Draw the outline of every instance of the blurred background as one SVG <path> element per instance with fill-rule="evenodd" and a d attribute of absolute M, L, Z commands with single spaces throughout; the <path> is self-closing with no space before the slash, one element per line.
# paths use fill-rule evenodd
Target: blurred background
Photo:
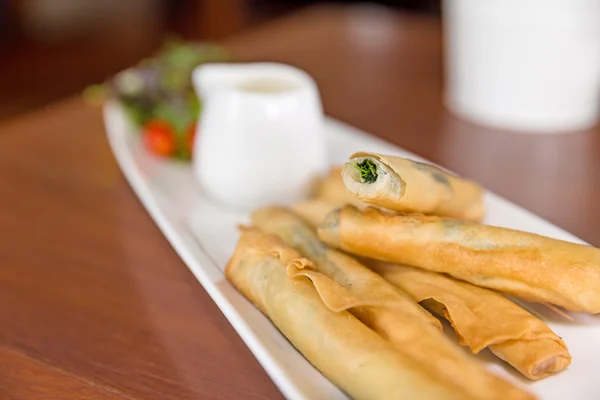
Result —
<path fill-rule="evenodd" d="M 321 2 L 312 0 L 0 0 L 0 119 L 7 118 L 78 92 L 91 83 L 100 82 L 116 72 L 153 53 L 168 35 L 176 35 L 186 39 L 216 40 L 298 9 Z M 372 2 L 403 11 L 440 15 L 440 0 L 381 0 Z M 356 3 L 356 1 L 327 1 L 327 3 Z"/>

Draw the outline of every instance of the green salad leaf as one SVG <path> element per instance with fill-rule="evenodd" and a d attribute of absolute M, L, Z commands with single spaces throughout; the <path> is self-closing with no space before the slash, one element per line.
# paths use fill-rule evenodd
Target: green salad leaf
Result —
<path fill-rule="evenodd" d="M 214 43 L 185 41 L 175 38 L 169 38 L 154 56 L 146 58 L 136 65 L 117 74 L 102 84 L 88 87 L 83 94 L 86 101 L 95 104 L 99 104 L 108 99 L 113 99 L 120 103 L 131 123 L 144 135 L 145 127 L 150 120 L 160 120 L 168 124 L 174 138 L 176 148 L 172 157 L 184 159 L 190 158 L 192 140 L 191 136 L 202 109 L 202 101 L 196 94 L 192 82 L 192 72 L 199 65 L 209 62 L 234 62 L 234 58 L 227 49 Z"/>

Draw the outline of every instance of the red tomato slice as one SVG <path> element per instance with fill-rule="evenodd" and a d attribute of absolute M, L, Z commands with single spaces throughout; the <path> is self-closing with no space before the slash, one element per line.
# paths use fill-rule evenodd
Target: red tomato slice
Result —
<path fill-rule="evenodd" d="M 157 119 L 154 119 L 147 122 L 143 129 L 143 137 L 145 144 L 154 154 L 166 157 L 173 155 L 176 149 L 175 137 L 171 126 L 165 121 Z"/>

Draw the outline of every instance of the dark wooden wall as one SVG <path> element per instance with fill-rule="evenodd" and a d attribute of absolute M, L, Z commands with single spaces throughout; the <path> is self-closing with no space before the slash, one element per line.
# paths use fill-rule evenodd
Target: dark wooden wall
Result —
<path fill-rule="evenodd" d="M 157 48 L 167 34 L 174 33 L 183 37 L 198 40 L 209 40 L 218 39 L 282 14 L 319 1 L 313 0 L 112 0 L 115 5 L 132 3 L 130 15 L 122 11 L 105 11 L 73 28 L 62 27 L 56 21 L 51 28 L 37 26 L 31 10 L 39 0 L 0 0 L 0 118 L 6 118 L 80 91 L 88 84 L 97 82 L 149 55 Z M 436 13 L 438 0 L 382 0 L 377 2 L 398 8 Z M 72 10 L 64 0 L 44 0 L 45 4 L 56 7 L 59 17 L 75 14 Z M 86 0 L 79 0 L 79 4 L 91 4 Z M 71 17 L 71 26 L 77 17 Z M 356 2 L 348 0 L 344 3 Z"/>

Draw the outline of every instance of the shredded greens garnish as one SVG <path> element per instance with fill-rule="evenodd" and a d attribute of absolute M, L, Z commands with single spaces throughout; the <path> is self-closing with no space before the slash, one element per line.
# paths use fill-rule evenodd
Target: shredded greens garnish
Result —
<path fill-rule="evenodd" d="M 378 176 L 377 171 L 377 166 L 371 159 L 366 159 L 360 162 L 352 164 L 357 170 L 360 174 L 361 180 L 364 183 L 374 183 L 377 179 Z"/>

